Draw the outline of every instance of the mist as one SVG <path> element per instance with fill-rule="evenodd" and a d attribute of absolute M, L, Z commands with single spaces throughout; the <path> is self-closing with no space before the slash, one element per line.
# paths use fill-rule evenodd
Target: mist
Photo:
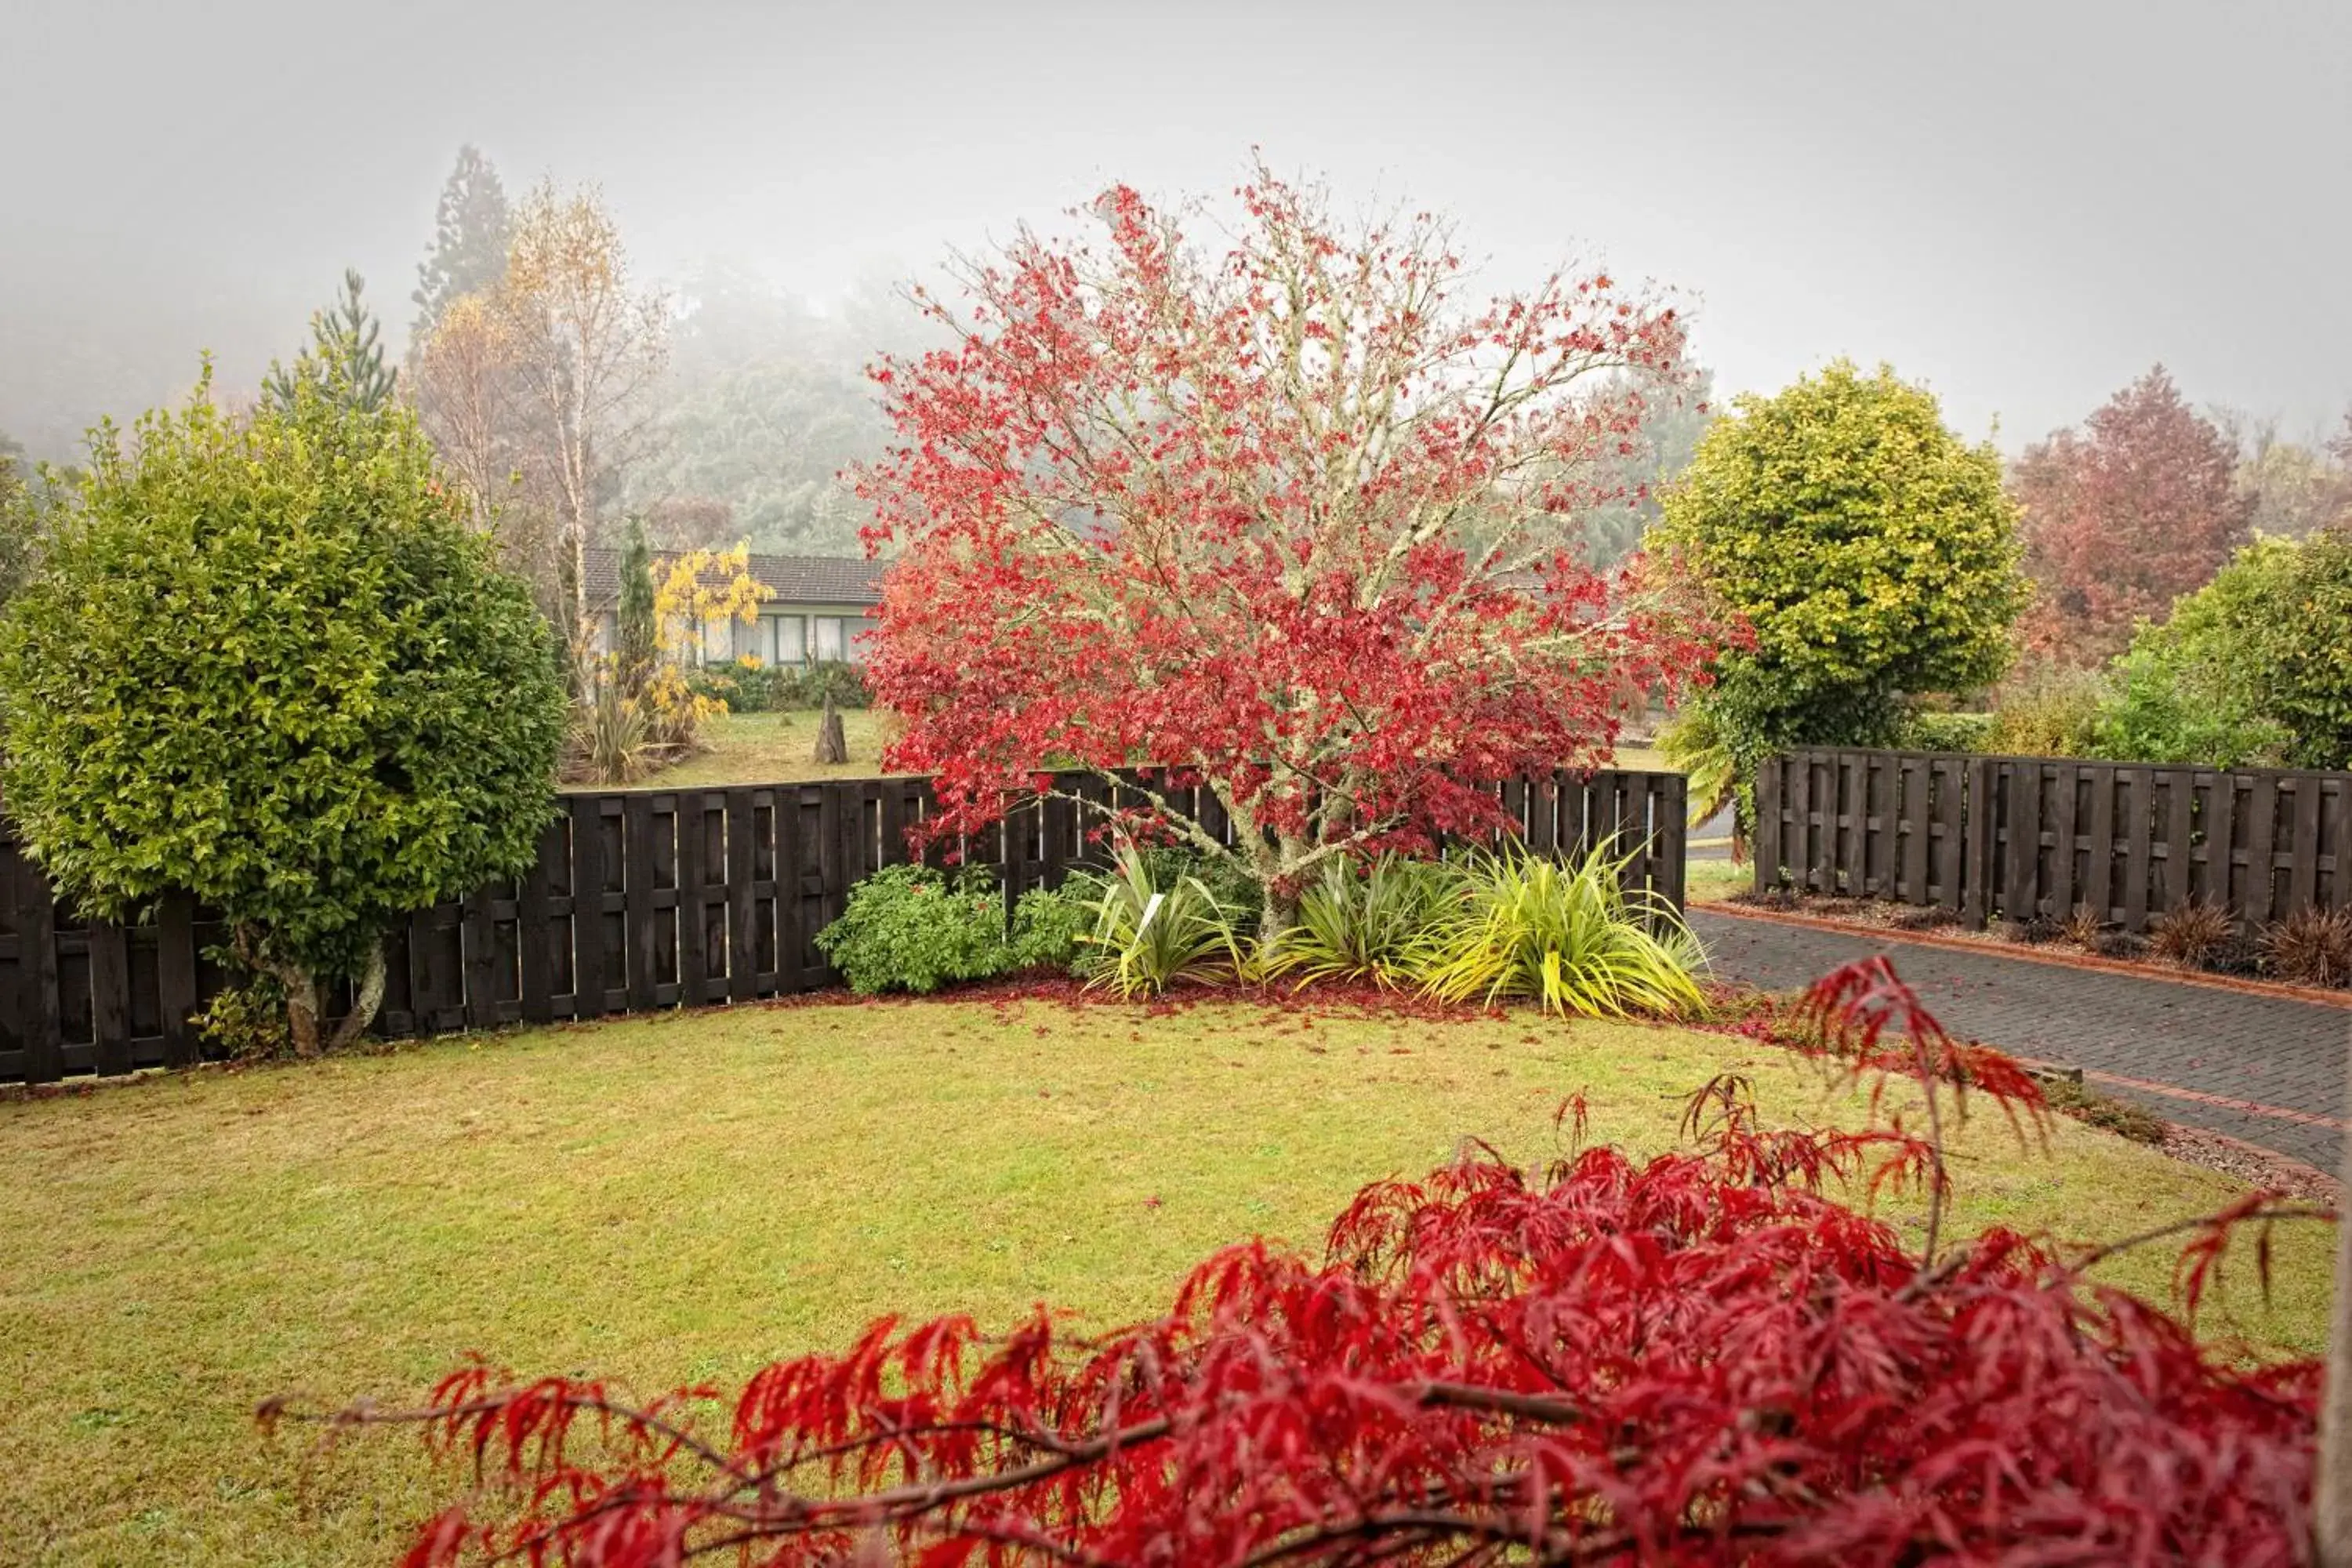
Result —
<path fill-rule="evenodd" d="M 1675 289 L 1696 310 L 1695 348 L 1720 395 L 1773 388 L 1837 355 L 1885 362 L 1937 391 L 1956 426 L 2012 449 L 2074 421 L 2158 360 L 2197 403 L 2248 410 L 2295 433 L 2336 423 L 2351 400 L 2352 8 L 2332 0 L 2262 5 L 1875 5 L 1108 6 L 456 5 L 321 6 L 247 0 L 204 6 L 15 0 L 0 126 L 14 154 L 0 271 L 0 429 L 39 457 L 70 458 L 85 426 L 179 396 L 209 352 L 226 390 L 251 389 L 355 266 L 397 357 L 442 185 L 461 143 L 480 147 L 516 195 L 541 178 L 600 185 L 641 273 L 683 292 L 715 267 L 762 283 L 782 310 L 830 326 L 810 362 L 837 380 L 896 329 L 871 308 L 892 282 L 1060 216 L 1116 178 L 1160 197 L 1223 196 L 1259 147 L 1276 169 L 1326 178 L 1343 205 L 1406 202 L 1451 213 L 1496 289 L 1524 287 L 1560 258 L 1595 259 Z"/>

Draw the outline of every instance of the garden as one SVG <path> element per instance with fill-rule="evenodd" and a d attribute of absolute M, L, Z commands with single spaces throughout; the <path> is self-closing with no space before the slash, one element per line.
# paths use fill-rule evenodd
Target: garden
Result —
<path fill-rule="evenodd" d="M 1744 1074 L 1772 1124 L 1861 1123 L 1866 1105 L 1799 1057 L 1740 1036 L 1620 1023 L 1377 1011 L 1203 994 L 1152 1010 L 1050 996 L 793 1004 L 436 1041 L 288 1070 L 193 1075 L 0 1110 L 0 1147 L 16 1192 L 0 1267 L 16 1345 L 6 1363 L 5 1516 L 33 1561 L 277 1563 L 390 1561 L 465 1480 L 404 1429 L 348 1432 L 322 1450 L 319 1429 L 289 1423 L 264 1442 L 250 1419 L 259 1399 L 415 1401 L 469 1349 L 539 1372 L 601 1375 L 644 1395 L 690 1381 L 736 1386 L 772 1358 L 847 1344 L 878 1314 L 964 1312 L 999 1331 L 1050 1300 L 1095 1333 L 1161 1311 L 1187 1268 L 1218 1247 L 1267 1235 L 1318 1253 L 1327 1226 L 1362 1184 L 1444 1166 L 1475 1139 L 1521 1163 L 1554 1159 L 1570 1142 L 1554 1116 L 1569 1093 L 1587 1095 L 1586 1140 L 1649 1156 L 1676 1147 L 1684 1100 L 1720 1071 Z M 1955 1137 L 1955 1236 L 1990 1225 L 2108 1240 L 2225 1207 L 2242 1188 L 2073 1121 L 2023 1142 L 1990 1109 Z M 2329 1239 L 2319 1226 L 2280 1228 L 2267 1305 L 2249 1257 L 2235 1258 L 2200 1330 L 2310 1355 L 2324 1342 Z M 2150 1247 L 2102 1271 L 2158 1302 L 2168 1300 L 2171 1251 Z M 1880 1212 L 1916 1246 L 1924 1211 L 1915 1197 L 1890 1198 Z"/>
<path fill-rule="evenodd" d="M 964 277 L 955 343 L 874 369 L 896 443 L 855 474 L 870 548 L 891 555 L 869 661 L 803 672 L 706 663 L 709 627 L 757 613 L 743 549 L 629 533 L 609 637 L 588 602 L 592 486 L 576 486 L 534 575 L 503 533 L 492 485 L 334 327 L 239 412 L 200 387 L 184 407 L 93 435 L 88 467 L 5 499 L 31 543 L 0 619 L 1 993 L 16 1058 L 58 1051 L 70 938 L 100 1031 L 195 1029 L 213 1066 L 30 1090 L 0 1110 L 15 1199 L 0 1264 L 15 1350 L 0 1371 L 11 1539 L 37 1562 L 2288 1562 L 2352 1549 L 2352 1308 L 2326 1205 L 2171 1161 L 2107 1129 L 2130 1119 L 1958 1036 L 1882 955 L 1761 994 L 1722 983 L 1626 814 L 1627 720 L 1675 714 L 1695 821 L 1808 747 L 1897 743 L 1927 712 L 2005 679 L 2031 600 L 2010 482 L 1933 398 L 1838 363 L 1774 399 L 1741 398 L 1661 502 L 1649 549 L 1601 566 L 1580 549 L 1597 509 L 1647 504 L 1622 468 L 1653 406 L 1696 397 L 1687 322 L 1672 300 L 1593 272 L 1479 305 L 1442 218 L 1354 226 L 1258 167 L 1229 251 L 1197 247 L 1179 214 L 1116 185 L 1089 244 L 1024 232 Z M 842 792 L 755 750 L 774 709 L 814 699 L 904 779 Z M 544 208 L 520 229 L 495 299 L 502 329 L 557 322 L 548 279 L 594 205 Z M 2309 650 L 2265 642 L 2261 747 L 2315 702 Z M 2334 605 L 2331 542 L 2243 560 Z M 436 942 L 469 1030 L 433 1034 L 421 944 Z M 2181 654 L 2175 692 L 2242 679 Z M 1637 780 L 1643 806 L 1683 800 L 1681 776 Z"/>

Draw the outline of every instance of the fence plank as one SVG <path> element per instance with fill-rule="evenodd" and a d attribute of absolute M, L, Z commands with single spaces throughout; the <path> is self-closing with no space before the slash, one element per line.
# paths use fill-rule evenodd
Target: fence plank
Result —
<path fill-rule="evenodd" d="M 2227 769 L 2203 776 L 2200 820 L 2204 837 L 2202 892 L 2212 903 L 2236 910 L 2238 880 L 2235 875 L 2236 779 Z"/>
<path fill-rule="evenodd" d="M 91 921 L 88 928 L 95 1070 L 101 1076 L 121 1076 L 133 1069 L 130 1026 L 130 973 L 127 931 L 113 921 Z"/>
<path fill-rule="evenodd" d="M 1866 862 L 1865 838 L 1866 806 L 1864 777 L 1864 761 L 1860 752 L 1843 752 L 1837 754 L 1835 764 L 1835 783 L 1838 819 L 1838 867 L 1831 871 L 1833 883 L 1843 878 L 1842 890 L 1851 896 L 1863 896 Z"/>
<path fill-rule="evenodd" d="M 2134 932 L 2145 928 L 2149 911 L 2152 866 L 2152 805 L 2149 796 L 2149 769 L 2137 767 L 2119 770 L 2122 802 L 2120 815 L 2124 838 L 2121 847 L 2124 858 L 2124 925 Z"/>
<path fill-rule="evenodd" d="M 472 1029 L 488 1028 L 495 1024 L 496 992 L 493 963 L 495 946 L 489 888 L 478 889 L 464 900 L 461 933 L 462 970 L 462 1001 L 466 1027 Z"/>
<path fill-rule="evenodd" d="M 728 996 L 735 1002 L 748 1002 L 756 996 L 754 880 L 755 864 L 753 791 L 738 785 L 726 790 L 726 821 L 728 922 Z"/>
<path fill-rule="evenodd" d="M 1926 758 L 1905 758 L 1896 775 L 1896 839 L 1899 857 L 1898 892 L 1902 900 L 1918 907 L 1929 903 L 1929 851 L 1933 839 L 1929 801 L 1931 764 Z"/>
<path fill-rule="evenodd" d="M 1961 918 L 1971 926 L 1986 924 L 1993 913 L 1991 871 L 1996 817 L 1992 804 L 1998 775 L 1997 760 L 1980 757 L 1969 760 L 1960 810 L 1963 841 Z"/>
<path fill-rule="evenodd" d="M 1794 752 L 1790 760 L 1789 784 L 1790 815 L 1787 832 L 1790 840 L 1783 851 L 1793 871 L 1792 885 L 1801 892 L 1816 891 L 1812 795 L 1813 756 L 1810 752 Z"/>
<path fill-rule="evenodd" d="M 813 933 L 806 929 L 803 878 L 801 791 L 797 785 L 780 785 L 773 791 L 774 802 L 771 816 L 774 836 L 774 859 L 776 961 L 776 990 L 779 994 L 792 994 L 811 987 L 812 982 L 803 973 L 803 958 Z M 918 795 L 919 805 L 928 796 Z"/>
<path fill-rule="evenodd" d="M 1759 894 L 1774 890 L 1782 882 L 1783 842 L 1783 784 L 1788 767 L 1787 758 L 1777 756 L 1768 759 L 1759 771 L 1755 791 L 1754 889 Z"/>
<path fill-rule="evenodd" d="M 2076 901 L 2076 821 L 2080 773 L 2074 763 L 2063 762 L 2054 766 L 2049 817 L 2052 838 L 2048 894 L 2052 915 L 2063 921 L 2072 913 Z"/>
<path fill-rule="evenodd" d="M 1686 777 L 1679 773 L 1651 776 L 1661 835 L 1658 894 L 1674 908 L 1680 910 L 1686 903 L 1688 797 Z"/>
<path fill-rule="evenodd" d="M 1937 907 L 1958 916 L 1963 909 L 1966 840 L 1963 810 L 1967 783 L 1967 763 L 1958 759 L 1936 759 L 1929 766 L 1933 784 L 1932 830 Z"/>
<path fill-rule="evenodd" d="M 2102 921 L 2115 921 L 2121 916 L 2114 878 L 2116 848 L 2116 798 L 2120 786 L 2116 772 L 2111 768 L 2092 769 L 2091 851 L 2086 867 L 2087 900 L 2097 910 Z"/>
<path fill-rule="evenodd" d="M 164 1066 L 184 1067 L 197 1059 L 197 1043 L 192 1017 L 199 1006 L 194 899 L 177 891 L 162 899 L 156 914 L 158 992 Z"/>
<path fill-rule="evenodd" d="M 569 852 L 564 825 L 561 820 L 549 823 L 541 833 L 538 855 L 518 884 L 516 918 L 520 1014 L 525 1023 L 548 1023 L 553 1019 L 554 943 L 557 930 L 551 913 L 551 867 Z"/>
<path fill-rule="evenodd" d="M 2290 915 L 2315 903 L 2316 895 L 2321 822 L 2320 779 L 2308 774 L 2287 781 L 2293 789 L 2291 852 L 2287 868 L 2285 904 L 2280 915 Z"/>
<path fill-rule="evenodd" d="M 2006 838 L 2000 911 L 2009 921 L 2021 922 L 2032 921 L 2038 912 L 2037 859 L 2041 827 L 2040 813 L 2042 775 L 2039 763 L 2014 761 L 2007 768 Z"/>
<path fill-rule="evenodd" d="M 2242 907 L 2248 922 L 2259 924 L 2273 919 L 2275 830 L 2278 814 L 2278 780 L 2269 773 L 2256 773 L 2252 778 L 2247 803 L 2246 879 Z"/>
<path fill-rule="evenodd" d="M 2166 865 L 2161 908 L 2169 908 L 2190 900 L 2193 892 L 2189 863 L 2192 850 L 2193 816 L 2193 770 L 2180 766 L 2163 771 L 2167 792 L 2164 846 Z"/>
<path fill-rule="evenodd" d="M 572 1016 L 582 1018 L 595 1018 L 606 1011 L 604 935 L 603 796 L 582 794 L 572 798 L 572 929 L 574 985 Z"/>
<path fill-rule="evenodd" d="M 625 798 L 623 816 L 624 847 L 625 984 L 629 1011 L 650 1011 L 655 1004 L 656 963 L 655 858 L 653 799 L 636 793 Z"/>
<path fill-rule="evenodd" d="M 709 1000 L 709 918 L 708 875 L 705 859 L 709 826 L 706 799 L 701 791 L 686 791 L 676 796 L 675 816 L 677 839 L 676 882 L 679 1005 L 683 1007 L 698 1006 Z"/>
<path fill-rule="evenodd" d="M 2325 803 L 2321 850 L 2328 858 L 2326 905 L 2334 909 L 2352 908 L 2352 778 L 2327 780 L 2323 794 Z"/>
<path fill-rule="evenodd" d="M 48 885 L 28 857 L 17 857 L 18 922 L 20 936 L 19 980 L 26 1080 L 35 1083 L 57 1081 L 63 1076 L 62 1019 L 54 897 Z"/>

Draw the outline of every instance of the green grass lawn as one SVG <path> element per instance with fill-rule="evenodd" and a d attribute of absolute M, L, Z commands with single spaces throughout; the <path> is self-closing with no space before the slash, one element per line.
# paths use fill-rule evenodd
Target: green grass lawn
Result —
<path fill-rule="evenodd" d="M 461 1352 L 476 1349 L 526 1370 L 610 1373 L 640 1392 L 694 1378 L 738 1379 L 769 1358 L 838 1343 L 878 1312 L 968 1310 L 996 1324 L 1046 1299 L 1105 1325 L 1155 1311 L 1186 1268 L 1215 1246 L 1261 1233 L 1308 1245 L 1360 1184 L 1445 1162 L 1471 1136 L 1529 1161 L 1555 1151 L 1554 1107 L 1580 1086 L 1593 1097 L 1593 1136 L 1652 1152 L 1669 1145 L 1683 1095 L 1726 1067 L 1753 1075 L 1768 1116 L 1787 1121 L 1856 1113 L 1795 1058 L 1733 1037 L 1522 1016 L 1448 1024 L 1286 1014 L 1234 1000 L 1157 1017 L 1126 1007 L 939 1002 L 754 1007 L 431 1042 L 309 1067 L 187 1074 L 81 1096 L 0 1104 L 0 1158 L 12 1198 L 0 1241 L 0 1540 L 10 1563 L 314 1563 L 389 1560 L 403 1529 L 440 1495 L 412 1433 L 364 1433 L 320 1458 L 299 1432 L 266 1446 L 247 1420 L 255 1400 L 281 1393 L 411 1401 Z M 2222 1204 L 2235 1184 L 2067 1121 L 2035 1152 L 1984 1118 L 1956 1144 L 1960 1219 L 2108 1238 Z M 2329 1242 L 2314 1228 L 2281 1235 L 2274 1303 L 2263 1310 L 2243 1275 L 2222 1328 L 2309 1351 L 2322 1342 Z M 2124 1278 L 2160 1294 L 2169 1259 L 2142 1257 Z"/>
<path fill-rule="evenodd" d="M 704 732 L 709 749 L 643 781 L 646 787 L 709 787 L 739 784 L 765 784 L 872 777 L 883 774 L 876 716 L 871 710 L 840 710 L 849 761 L 838 765 L 817 764 L 812 759 L 820 715 L 814 710 L 721 715 L 709 721 Z"/>
<path fill-rule="evenodd" d="M 651 787 L 705 787 L 738 784 L 766 784 L 849 777 L 870 777 L 880 773 L 881 744 L 872 710 L 842 710 L 849 762 L 844 765 L 819 765 L 811 760 L 819 716 L 814 711 L 720 715 L 705 727 L 708 750 L 645 781 Z M 1665 770 L 1667 766 L 1654 751 L 1630 746 L 1617 752 L 1617 765 L 1630 769 Z"/>

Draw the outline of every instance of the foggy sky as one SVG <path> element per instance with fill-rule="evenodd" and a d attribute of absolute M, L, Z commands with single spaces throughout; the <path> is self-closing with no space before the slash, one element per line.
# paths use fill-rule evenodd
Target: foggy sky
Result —
<path fill-rule="evenodd" d="M 208 347 L 230 385 L 250 384 L 355 264 L 398 340 L 440 186 L 462 142 L 482 146 L 516 197 L 539 175 L 601 182 L 644 268 L 666 278 L 721 254 L 820 296 L 880 264 L 901 273 L 1058 215 L 1114 177 L 1161 196 L 1228 191 L 1257 144 L 1278 170 L 1324 174 L 1344 202 L 1403 200 L 1452 212 L 1495 287 L 1524 287 L 1561 257 L 1604 258 L 1620 276 L 1656 278 L 1696 305 L 1696 350 L 1725 391 L 1771 388 L 1841 353 L 1927 381 L 1961 428 L 2013 448 L 2083 415 L 2159 359 L 2192 400 L 2282 415 L 2290 435 L 2340 417 L 2352 390 L 2352 4 L 1675 4 L 1087 5 L 508 3 L 373 5 L 9 0 L 0 23 L 0 137 L 9 174 L 0 231 L 0 428 L 47 449 L 101 411 L 126 414 L 184 388 Z"/>

